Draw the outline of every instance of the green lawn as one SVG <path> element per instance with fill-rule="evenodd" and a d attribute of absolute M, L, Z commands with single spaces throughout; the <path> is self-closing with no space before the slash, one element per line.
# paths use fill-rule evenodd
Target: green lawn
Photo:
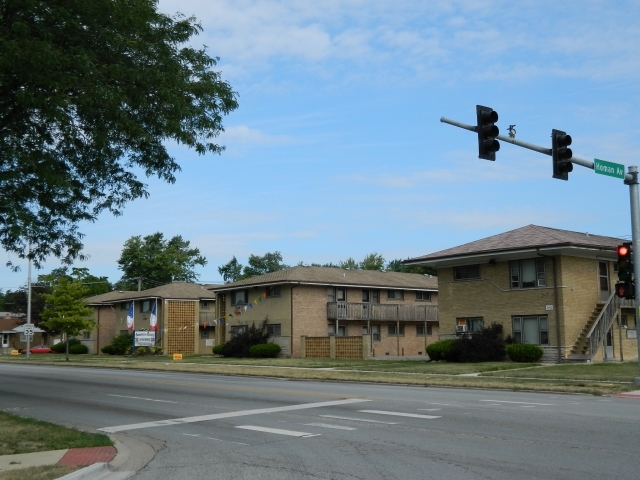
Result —
<path fill-rule="evenodd" d="M 639 369 L 638 362 L 626 362 L 622 363 L 604 363 L 582 364 L 569 364 L 548 366 L 543 368 L 531 369 L 520 371 L 507 371 L 488 373 L 483 375 L 510 377 L 520 377 L 542 379 L 559 379 L 576 381 L 581 380 L 599 381 L 620 382 L 633 382 L 635 377 L 639 376 Z"/>

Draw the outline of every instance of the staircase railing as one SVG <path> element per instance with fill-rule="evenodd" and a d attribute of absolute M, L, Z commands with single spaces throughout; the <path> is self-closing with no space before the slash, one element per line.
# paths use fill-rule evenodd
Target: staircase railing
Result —
<path fill-rule="evenodd" d="M 610 329 L 616 317 L 616 315 L 621 305 L 620 298 L 613 292 L 607 301 L 605 305 L 594 323 L 587 336 L 589 348 L 589 357 L 592 359 L 598 349 L 603 343 L 607 333 Z"/>

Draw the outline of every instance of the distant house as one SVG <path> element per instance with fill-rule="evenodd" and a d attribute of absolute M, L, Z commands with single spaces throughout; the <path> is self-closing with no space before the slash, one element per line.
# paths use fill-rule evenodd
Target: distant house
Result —
<path fill-rule="evenodd" d="M 505 335 L 511 336 L 515 342 L 536 344 L 542 347 L 548 360 L 632 360 L 638 357 L 635 316 L 633 302 L 622 300 L 614 294 L 614 286 L 617 281 L 616 247 L 626 240 L 616 238 L 531 225 L 405 261 L 407 265 L 433 266 L 438 270 L 440 334 L 443 338 L 465 332 L 472 333 L 494 322 L 503 324 Z"/>
<path fill-rule="evenodd" d="M 21 350 L 25 348 L 27 339 L 24 334 L 24 324 L 26 321 L 26 315 L 21 313 L 0 312 L 0 354 L 8 354 L 13 350 Z M 35 326 L 33 339 L 31 341 L 32 346 L 44 344 L 48 341 L 48 336 L 45 331 Z"/>
<path fill-rule="evenodd" d="M 298 266 L 212 288 L 217 297 L 216 304 L 220 327 L 217 331 L 217 340 L 222 343 L 239 331 L 254 323 L 258 324 L 268 316 L 271 339 L 281 346 L 283 355 L 296 357 L 312 355 L 305 346 L 309 338 L 327 338 L 316 342 L 325 345 L 325 356 L 329 356 L 329 337 L 347 337 L 351 338 L 367 336 L 370 346 L 364 356 L 405 355 L 424 355 L 426 346 L 438 337 L 438 280 L 434 277 L 415 274 L 320 267 Z"/>
<path fill-rule="evenodd" d="M 99 353 L 101 348 L 110 343 L 116 335 L 128 331 L 126 319 L 132 302 L 134 307 L 134 330 L 151 330 L 150 320 L 152 309 L 156 306 L 157 327 L 156 334 L 156 345 L 163 347 L 166 354 L 179 353 L 187 354 L 205 352 L 210 353 L 215 337 L 215 296 L 208 288 L 214 286 L 182 282 L 177 282 L 141 291 L 114 291 L 84 299 L 94 310 L 94 320 L 99 327 L 90 332 L 85 332 L 80 340 L 89 347 L 91 353 Z"/>

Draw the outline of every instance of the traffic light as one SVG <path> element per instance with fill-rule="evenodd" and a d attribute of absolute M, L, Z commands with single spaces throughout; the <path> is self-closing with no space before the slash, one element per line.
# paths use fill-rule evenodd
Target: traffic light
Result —
<path fill-rule="evenodd" d="M 552 148 L 553 170 L 553 178 L 565 180 L 568 180 L 568 173 L 573 170 L 573 164 L 568 160 L 572 158 L 572 150 L 568 147 L 572 142 L 571 136 L 566 134 L 565 132 L 554 129 L 552 131 Z"/>
<path fill-rule="evenodd" d="M 495 124 L 498 120 L 498 113 L 491 108 L 478 105 L 476 106 L 477 118 L 477 125 L 476 130 L 478 134 L 478 140 L 479 158 L 495 161 L 495 152 L 500 149 L 500 145 L 496 138 L 499 134 L 499 129 Z"/>
<path fill-rule="evenodd" d="M 617 261 L 619 282 L 615 286 L 616 293 L 618 297 L 628 299 L 635 299 L 634 271 L 632 259 L 632 244 L 628 241 L 617 247 L 618 260 Z"/>

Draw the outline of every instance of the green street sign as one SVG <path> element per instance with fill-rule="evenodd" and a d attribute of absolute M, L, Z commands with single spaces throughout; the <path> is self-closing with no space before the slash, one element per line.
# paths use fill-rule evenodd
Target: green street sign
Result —
<path fill-rule="evenodd" d="M 609 176 L 617 178 L 624 179 L 625 176 L 624 165 L 606 161 L 598 159 L 594 159 L 594 169 L 595 173 Z"/>

